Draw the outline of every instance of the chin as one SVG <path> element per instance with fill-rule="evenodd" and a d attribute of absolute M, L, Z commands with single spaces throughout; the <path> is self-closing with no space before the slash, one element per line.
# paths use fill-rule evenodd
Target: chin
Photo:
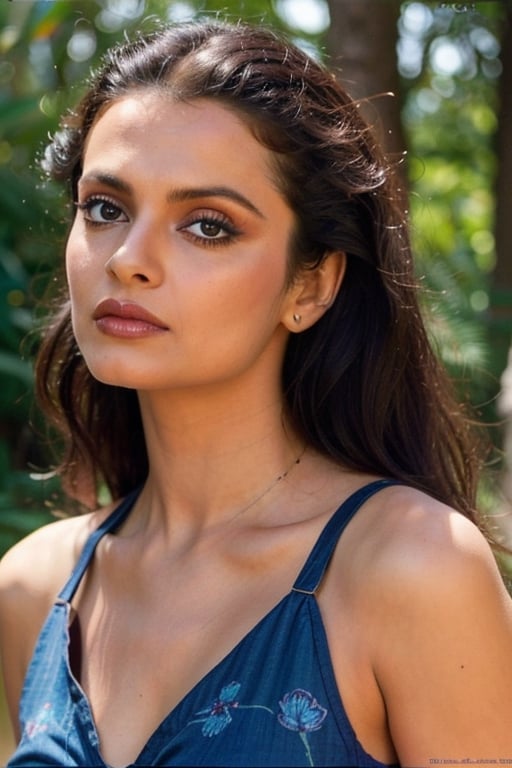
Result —
<path fill-rule="evenodd" d="M 147 384 L 146 377 L 141 375 L 141 371 L 125 370 L 120 366 L 116 366 L 111 363 L 108 365 L 100 365 L 90 364 L 86 361 L 89 371 L 95 380 L 110 386 L 132 389 L 143 388 Z"/>

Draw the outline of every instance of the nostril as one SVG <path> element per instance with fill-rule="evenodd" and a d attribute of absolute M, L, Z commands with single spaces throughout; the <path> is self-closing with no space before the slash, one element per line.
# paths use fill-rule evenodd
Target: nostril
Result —
<path fill-rule="evenodd" d="M 143 267 L 142 263 L 137 263 L 123 252 L 116 252 L 106 261 L 105 268 L 108 274 L 116 279 L 124 283 L 129 282 L 137 282 L 143 284 L 151 283 L 154 278 L 152 271 L 142 272 L 136 271 L 137 268 Z"/>

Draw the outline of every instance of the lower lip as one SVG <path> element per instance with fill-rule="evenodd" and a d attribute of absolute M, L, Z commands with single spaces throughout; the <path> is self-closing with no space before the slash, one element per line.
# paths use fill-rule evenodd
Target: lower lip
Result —
<path fill-rule="evenodd" d="M 152 324 L 145 321 L 140 320 L 107 315 L 97 319 L 96 324 L 99 330 L 106 335 L 120 338 L 133 339 L 150 337 L 164 333 L 167 329 Z"/>

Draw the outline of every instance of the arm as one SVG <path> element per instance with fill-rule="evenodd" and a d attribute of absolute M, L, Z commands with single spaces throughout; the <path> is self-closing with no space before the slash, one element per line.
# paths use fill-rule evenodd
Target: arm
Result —
<path fill-rule="evenodd" d="M 407 542 L 415 526 L 403 534 L 407 548 L 395 553 L 395 568 L 385 568 L 384 589 L 380 596 L 379 642 L 374 649 L 374 670 L 386 704 L 391 735 L 401 764 L 411 768 L 467 760 L 486 765 L 512 760 L 512 602 L 505 589 L 488 544 L 474 525 L 458 514 L 447 512 L 428 525 L 420 525 Z"/>

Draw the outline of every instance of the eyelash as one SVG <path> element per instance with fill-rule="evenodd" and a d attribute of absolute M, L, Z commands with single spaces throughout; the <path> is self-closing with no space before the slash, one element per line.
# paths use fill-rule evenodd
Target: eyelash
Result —
<path fill-rule="evenodd" d="M 121 207 L 112 200 L 106 196 L 95 196 L 87 199 L 82 203 L 76 202 L 76 208 L 84 213 L 84 220 L 88 226 L 99 227 L 119 222 L 119 219 L 115 219 L 103 221 L 96 221 L 91 218 L 91 212 L 94 207 L 102 204 L 109 205 L 118 211 L 120 215 L 126 215 Z"/>
<path fill-rule="evenodd" d="M 180 226 L 177 231 L 184 231 L 190 239 L 204 247 L 218 247 L 229 244 L 235 240 L 242 232 L 235 227 L 227 217 L 221 214 L 203 213 L 198 214 L 194 214 L 193 218 Z M 76 202 L 76 208 L 84 213 L 84 219 L 87 226 L 96 227 L 108 226 L 119 222 L 120 218 L 102 221 L 97 221 L 91 218 L 91 211 L 97 206 L 102 204 L 109 205 L 118 212 L 120 216 L 126 215 L 122 208 L 107 196 L 95 196 L 87 199 L 83 202 Z M 227 234 L 221 237 L 202 237 L 190 231 L 190 227 L 199 224 L 216 225 Z"/>
<path fill-rule="evenodd" d="M 198 244 L 207 247 L 218 247 L 229 244 L 235 240 L 241 233 L 225 216 L 221 214 L 204 213 L 194 214 L 192 219 L 181 225 L 177 231 L 185 231 L 188 237 Z M 198 224 L 215 225 L 225 232 L 225 235 L 220 237 L 202 237 L 191 232 L 189 228 Z"/>

